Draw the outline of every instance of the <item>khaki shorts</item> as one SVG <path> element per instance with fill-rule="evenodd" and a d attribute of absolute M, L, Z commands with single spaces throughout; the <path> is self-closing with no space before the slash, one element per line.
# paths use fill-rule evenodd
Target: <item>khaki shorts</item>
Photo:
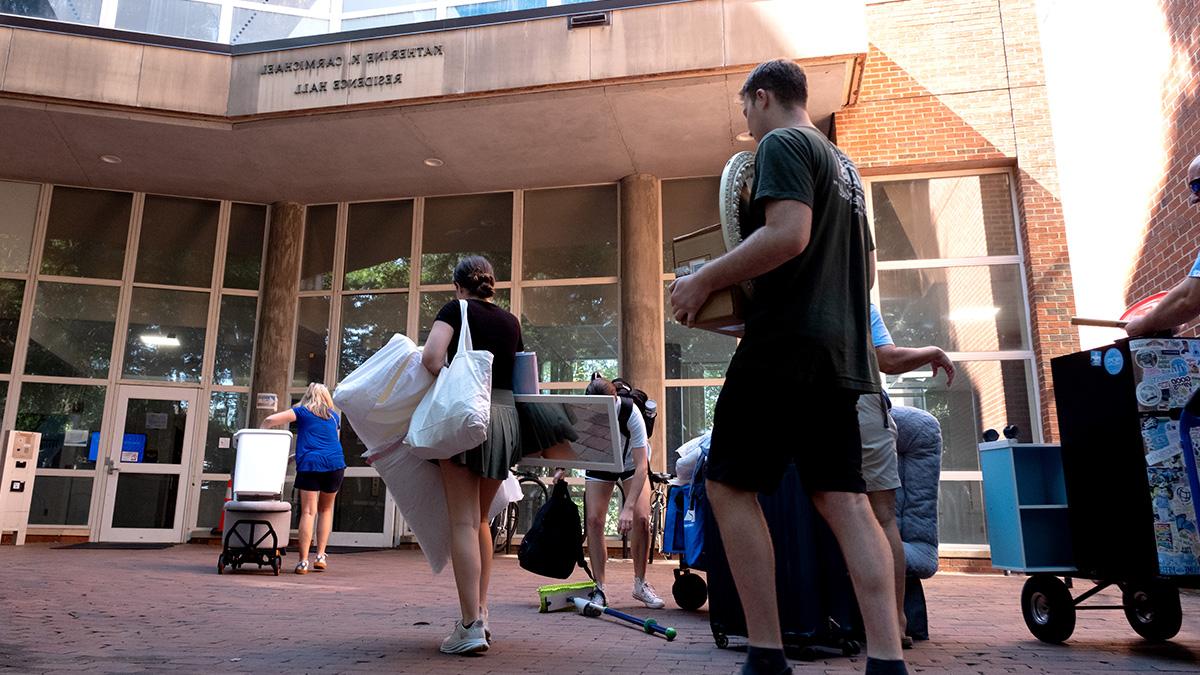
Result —
<path fill-rule="evenodd" d="M 858 398 L 857 409 L 862 447 L 862 472 L 867 492 L 873 492 L 897 489 L 901 485 L 898 472 L 898 463 L 896 446 L 897 436 L 896 425 L 889 412 L 884 411 L 882 397 L 878 394 L 864 394 Z"/>

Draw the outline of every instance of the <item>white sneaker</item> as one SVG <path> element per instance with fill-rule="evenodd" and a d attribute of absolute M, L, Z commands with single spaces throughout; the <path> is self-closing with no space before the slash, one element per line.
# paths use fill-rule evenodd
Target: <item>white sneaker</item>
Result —
<path fill-rule="evenodd" d="M 655 609 L 660 609 L 664 607 L 665 603 L 658 595 L 652 586 L 644 580 L 635 578 L 633 593 L 633 598 L 644 603 L 648 608 Z"/>
<path fill-rule="evenodd" d="M 595 589 L 588 594 L 588 601 L 603 607 L 607 607 L 607 599 L 603 585 L 597 584 Z"/>
<path fill-rule="evenodd" d="M 447 654 L 458 654 L 462 655 L 486 652 L 489 646 L 484 631 L 482 620 L 478 619 L 469 626 L 464 626 L 461 621 L 456 622 L 453 632 L 444 640 L 440 648 L 441 652 Z"/>

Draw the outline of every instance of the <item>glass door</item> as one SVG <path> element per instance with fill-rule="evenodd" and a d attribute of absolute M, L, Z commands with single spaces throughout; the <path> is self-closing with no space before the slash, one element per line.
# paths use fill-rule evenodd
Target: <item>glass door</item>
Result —
<path fill-rule="evenodd" d="M 199 410 L 197 403 L 198 390 L 162 387 L 124 386 L 119 391 L 117 414 L 111 437 L 104 439 L 103 466 L 107 476 L 100 540 L 107 542 L 184 542 L 183 518 L 196 416 Z"/>

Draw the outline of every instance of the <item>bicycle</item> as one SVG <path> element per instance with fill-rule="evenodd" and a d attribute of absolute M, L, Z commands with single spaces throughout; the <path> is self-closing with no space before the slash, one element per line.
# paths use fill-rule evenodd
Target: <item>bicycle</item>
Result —
<path fill-rule="evenodd" d="M 549 498 L 549 489 L 541 477 L 532 471 L 512 469 L 512 474 L 517 477 L 523 496 L 521 500 L 511 503 L 489 523 L 493 540 L 493 548 L 496 553 L 503 550 L 506 555 L 511 551 L 512 540 L 522 519 L 521 512 L 527 511 L 528 522 L 532 522 L 533 517 Z"/>
<path fill-rule="evenodd" d="M 666 515 L 668 486 L 672 477 L 671 474 L 650 472 L 649 477 L 651 488 L 651 502 L 650 525 L 648 556 L 648 564 L 654 564 L 656 550 L 660 549 Z M 669 558 L 667 554 L 662 554 L 664 560 Z"/>

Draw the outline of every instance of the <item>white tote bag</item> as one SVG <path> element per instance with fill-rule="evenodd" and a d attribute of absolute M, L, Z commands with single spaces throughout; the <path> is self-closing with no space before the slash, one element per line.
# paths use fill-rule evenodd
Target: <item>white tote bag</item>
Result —
<path fill-rule="evenodd" d="M 414 412 L 405 442 L 410 446 L 414 455 L 426 459 L 445 459 L 480 445 L 486 440 L 490 415 L 493 354 L 485 350 L 473 350 L 467 312 L 467 302 L 460 299 L 461 327 L 457 350 L 449 367 L 444 367 L 430 390 Z"/>
<path fill-rule="evenodd" d="M 334 403 L 343 413 L 364 445 L 369 448 L 378 448 L 403 439 L 407 433 L 414 412 L 434 382 L 433 375 L 422 365 L 420 349 L 406 336 L 398 334 L 339 383 L 333 395 Z"/>

